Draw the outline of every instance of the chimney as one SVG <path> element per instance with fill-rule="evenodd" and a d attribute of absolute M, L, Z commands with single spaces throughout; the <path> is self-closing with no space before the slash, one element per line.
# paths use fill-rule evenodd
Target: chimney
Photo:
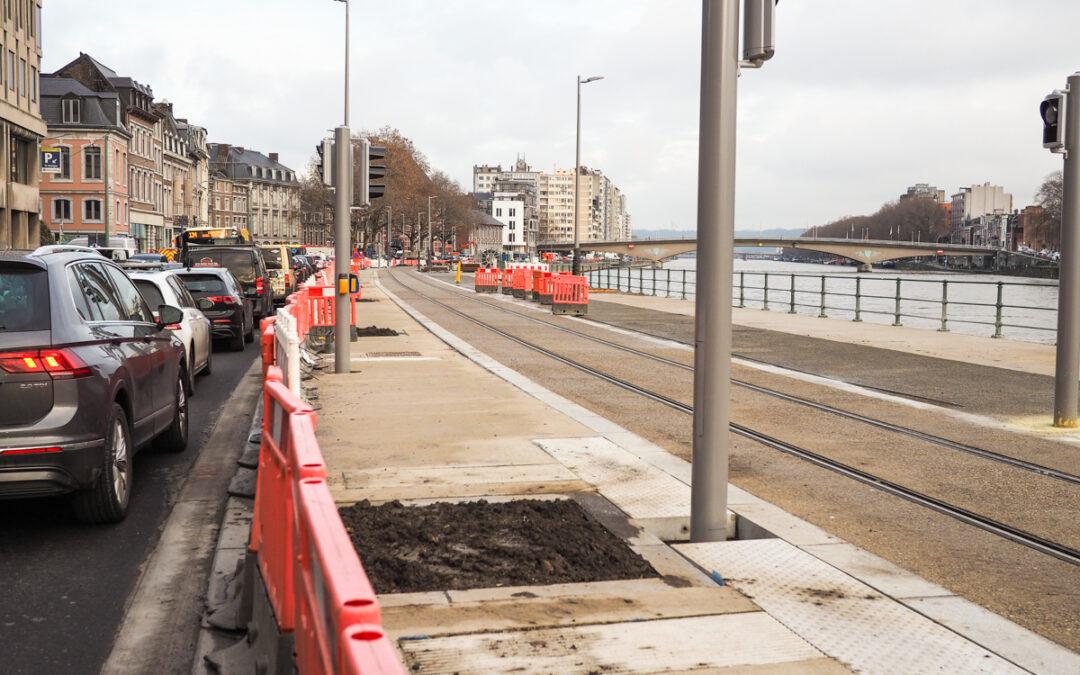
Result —
<path fill-rule="evenodd" d="M 270 154 L 269 152 L 269 157 L 270 161 L 275 162 L 275 163 L 279 161 L 279 153 L 275 152 L 271 152 Z"/>

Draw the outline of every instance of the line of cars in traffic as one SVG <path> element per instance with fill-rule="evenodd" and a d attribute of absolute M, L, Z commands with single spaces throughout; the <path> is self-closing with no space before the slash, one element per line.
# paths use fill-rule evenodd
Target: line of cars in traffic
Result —
<path fill-rule="evenodd" d="M 196 376 L 213 372 L 213 340 L 220 337 L 232 350 L 243 350 L 254 338 L 257 324 L 318 266 L 285 247 L 203 246 L 186 249 L 181 263 L 132 259 L 121 265 L 92 248 L 60 245 L 29 251 L 0 251 L 0 498 L 69 495 L 75 517 L 89 523 L 119 522 L 127 514 L 134 477 L 132 460 L 136 452 L 151 445 L 177 453 L 187 448 L 189 433 L 189 399 L 196 391 Z"/>

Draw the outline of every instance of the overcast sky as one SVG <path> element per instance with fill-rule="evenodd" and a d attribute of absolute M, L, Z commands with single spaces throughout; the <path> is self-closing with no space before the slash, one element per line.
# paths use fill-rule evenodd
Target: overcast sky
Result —
<path fill-rule="evenodd" d="M 871 212 L 915 182 L 930 182 L 952 193 L 961 185 L 991 181 L 1013 192 L 1015 206 L 1028 205 L 1043 175 L 1061 167 L 1061 159 L 1042 150 L 1037 105 L 1080 66 L 1080 0 L 785 0 L 777 7 L 777 55 L 761 71 L 745 71 L 740 79 L 737 208 L 738 228 L 803 227 L 846 215 Z M 574 75 L 603 74 L 607 79 L 584 87 L 583 163 L 603 170 L 627 195 L 636 228 L 695 228 L 701 3 L 696 0 L 380 0 L 352 0 L 352 128 L 396 126 L 441 169 L 470 189 L 473 163 L 511 163 L 520 152 L 535 167 L 547 170 L 574 164 Z M 44 72 L 51 72 L 83 52 L 153 88 L 156 98 L 174 101 L 176 113 L 208 128 L 211 140 L 280 153 L 286 164 L 303 171 L 317 140 L 342 120 L 343 4 L 329 0 L 190 0 L 181 4 L 156 0 L 48 0 L 44 5 Z"/>

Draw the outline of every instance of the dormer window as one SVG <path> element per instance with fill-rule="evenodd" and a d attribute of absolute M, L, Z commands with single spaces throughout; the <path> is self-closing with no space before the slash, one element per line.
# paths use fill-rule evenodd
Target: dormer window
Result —
<path fill-rule="evenodd" d="M 62 123 L 67 124 L 78 124 L 81 120 L 81 101 L 76 98 L 68 98 L 62 100 Z"/>

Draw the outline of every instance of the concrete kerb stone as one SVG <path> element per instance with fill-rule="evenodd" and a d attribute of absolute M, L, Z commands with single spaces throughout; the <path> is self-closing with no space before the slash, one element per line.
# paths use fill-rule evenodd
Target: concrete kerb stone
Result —
<path fill-rule="evenodd" d="M 969 601 L 953 594 L 920 599 L 892 596 L 886 589 L 902 593 L 918 587 L 929 589 L 935 585 L 849 543 L 729 483 L 729 508 L 739 516 L 739 538 L 781 538 L 819 560 L 872 587 L 899 603 L 947 627 L 958 635 L 1005 657 L 1013 663 L 1036 672 L 1043 672 L 1048 661 L 1046 653 L 1053 654 L 1049 661 L 1055 665 L 1080 663 L 1080 656 Z M 375 283 L 386 296 L 414 319 L 452 348 L 482 367 L 600 434 L 625 450 L 689 485 L 690 464 L 635 434 L 605 419 L 601 426 L 595 413 L 550 391 L 517 372 L 508 368 L 437 324 L 387 289 L 376 278 Z M 984 620 L 973 626 L 970 617 L 984 613 L 992 618 L 997 631 L 984 630 L 989 621 Z M 1008 633 L 1006 649 L 997 648 L 990 638 L 1006 628 Z M 887 568 L 889 583 L 883 583 L 879 573 Z M 848 555 L 836 555 L 838 546 L 844 546 Z M 499 298 L 514 304 L 521 304 L 509 298 Z"/>

